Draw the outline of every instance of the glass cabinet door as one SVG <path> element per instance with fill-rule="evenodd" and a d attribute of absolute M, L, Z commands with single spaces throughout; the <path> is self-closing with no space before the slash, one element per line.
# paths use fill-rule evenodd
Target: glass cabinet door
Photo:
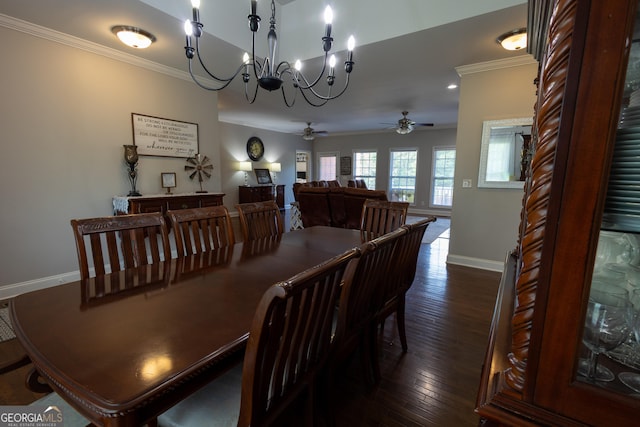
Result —
<path fill-rule="evenodd" d="M 640 27 L 637 16 L 626 74 L 622 105 L 607 188 L 607 193 L 596 253 L 582 337 L 582 346 L 576 370 L 577 380 L 598 387 L 640 398 Z"/>

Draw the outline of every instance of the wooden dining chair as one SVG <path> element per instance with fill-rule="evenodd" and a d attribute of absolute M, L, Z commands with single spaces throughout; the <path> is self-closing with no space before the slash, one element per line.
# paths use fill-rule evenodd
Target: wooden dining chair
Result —
<path fill-rule="evenodd" d="M 363 203 L 360 228 L 362 242 L 371 240 L 396 229 L 405 224 L 408 211 L 409 203 L 405 202 L 388 201 L 368 199 Z"/>
<path fill-rule="evenodd" d="M 221 205 L 200 208 L 173 210 L 167 211 L 174 234 L 178 256 L 183 256 L 202 253 L 228 246 L 233 246 L 235 242 L 234 234 L 230 216 L 226 207 Z"/>
<path fill-rule="evenodd" d="M 376 304 L 378 291 L 391 273 L 391 265 L 394 261 L 394 252 L 399 238 L 406 233 L 406 229 L 401 228 L 366 243 L 359 247 L 360 254 L 356 262 L 350 264 L 348 270 L 345 274 L 345 284 L 339 305 L 335 338 L 336 346 L 329 365 L 329 371 L 333 373 L 328 375 L 329 381 L 343 363 L 355 350 L 360 349 L 361 365 L 364 370 L 365 381 L 369 384 L 374 384 L 379 375 L 374 371 L 377 367 L 372 363 L 378 360 L 370 354 L 377 349 L 372 343 L 375 337 L 374 320 L 377 310 Z M 326 385 L 327 389 L 332 389 L 331 385 Z"/>
<path fill-rule="evenodd" d="M 414 223 L 401 226 L 408 231 L 399 238 L 387 280 L 381 284 L 379 291 L 379 299 L 377 303 L 376 321 L 380 324 L 384 325 L 384 320 L 392 314 L 396 312 L 396 322 L 403 352 L 408 350 L 405 327 L 405 304 L 406 294 L 415 279 L 418 258 L 423 237 L 428 226 L 437 219 L 433 216 L 429 216 Z"/>
<path fill-rule="evenodd" d="M 283 222 L 279 208 L 275 201 L 265 201 L 262 202 L 238 204 L 236 207 L 239 213 L 241 229 L 243 236 L 243 241 L 254 240 L 283 234 L 284 230 Z"/>
<path fill-rule="evenodd" d="M 89 258 L 92 262 L 95 276 L 100 276 L 112 272 L 122 271 L 129 268 L 144 266 L 171 259 L 171 255 L 166 224 L 161 212 L 141 214 L 125 215 L 71 220 L 71 224 L 74 234 L 76 245 L 81 279 L 86 279 L 90 277 Z"/>
<path fill-rule="evenodd" d="M 324 416 L 315 405 L 320 405 L 316 391 L 316 381 L 331 352 L 335 309 L 340 299 L 344 274 L 350 262 L 358 256 L 358 249 L 352 249 L 323 263 L 272 286 L 265 292 L 256 310 L 251 326 L 242 367 L 234 368 L 158 417 L 158 423 L 160 427 L 238 426 L 258 426 L 281 425 L 282 417 L 294 401 L 305 393 L 308 400 L 306 420 L 293 425 L 316 425 L 316 420 Z"/>

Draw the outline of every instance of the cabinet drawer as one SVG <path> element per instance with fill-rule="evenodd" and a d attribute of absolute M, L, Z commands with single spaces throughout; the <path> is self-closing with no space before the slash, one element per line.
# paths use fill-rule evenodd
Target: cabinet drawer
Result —
<path fill-rule="evenodd" d="M 200 203 L 199 199 L 195 198 L 182 198 L 179 200 L 167 200 L 168 209 L 170 210 L 187 209 L 196 208 L 200 207 Z"/>
<path fill-rule="evenodd" d="M 145 213 L 164 212 L 164 203 L 159 200 L 142 200 L 140 201 L 130 201 L 130 213 L 136 214 L 141 213 Z"/>

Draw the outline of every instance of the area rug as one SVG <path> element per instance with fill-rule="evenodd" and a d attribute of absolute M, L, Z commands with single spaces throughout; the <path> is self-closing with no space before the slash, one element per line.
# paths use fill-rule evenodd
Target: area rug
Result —
<path fill-rule="evenodd" d="M 450 218 L 446 217 L 438 217 L 436 221 L 429 224 L 422 240 L 422 243 L 430 244 L 440 237 L 444 238 L 448 238 L 449 234 L 448 234 L 450 226 Z M 407 223 L 414 222 L 422 218 L 418 217 L 411 216 L 407 218 Z"/>
<path fill-rule="evenodd" d="M 15 335 L 11 326 L 9 311 L 9 307 L 5 305 L 0 307 L 0 342 L 7 341 L 7 340 L 15 338 Z"/>

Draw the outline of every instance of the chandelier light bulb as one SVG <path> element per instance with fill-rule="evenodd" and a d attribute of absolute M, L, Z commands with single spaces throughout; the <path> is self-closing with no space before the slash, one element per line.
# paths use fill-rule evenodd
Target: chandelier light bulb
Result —
<path fill-rule="evenodd" d="M 250 58 L 248 53 L 246 52 L 245 52 L 242 59 L 244 64 L 247 65 L 249 64 Z"/>
<path fill-rule="evenodd" d="M 332 70 L 334 68 L 336 63 L 336 59 L 335 55 L 331 55 L 330 59 L 329 60 L 329 65 Z"/>
<path fill-rule="evenodd" d="M 192 7 L 195 8 L 199 8 L 200 6 L 200 0 L 191 0 Z"/>
<path fill-rule="evenodd" d="M 333 18 L 333 12 L 331 7 L 329 6 L 328 6 L 325 8 L 324 15 L 325 24 L 329 25 L 332 24 Z"/>
<path fill-rule="evenodd" d="M 190 20 L 186 20 L 184 24 L 184 30 L 186 35 L 188 36 L 192 36 L 193 34 L 193 29 L 192 24 Z"/>
<path fill-rule="evenodd" d="M 348 50 L 352 52 L 355 47 L 355 39 L 353 35 L 350 35 L 349 39 L 348 37 L 347 48 Z"/>
<path fill-rule="evenodd" d="M 301 71 L 302 67 L 302 64 L 300 60 L 299 59 L 295 61 L 294 67 L 297 71 Z"/>

